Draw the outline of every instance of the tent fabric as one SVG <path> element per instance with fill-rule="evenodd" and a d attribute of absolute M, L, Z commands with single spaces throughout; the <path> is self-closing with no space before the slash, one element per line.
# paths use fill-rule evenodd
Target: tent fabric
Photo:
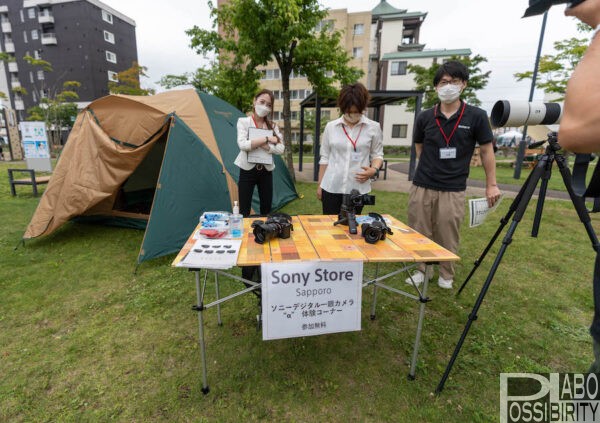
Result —
<path fill-rule="evenodd" d="M 223 100 L 197 90 L 177 90 L 146 97 L 140 96 L 110 95 L 94 101 L 79 114 L 48 185 L 23 236 L 28 239 L 50 234 L 69 220 L 89 219 L 98 222 L 124 222 L 124 226 L 135 226 L 147 221 L 146 229 L 138 258 L 139 262 L 178 251 L 198 222 L 199 215 L 208 210 L 232 210 L 233 201 L 237 199 L 237 183 L 239 168 L 233 164 L 238 153 L 236 128 L 237 120 L 244 114 Z M 298 196 L 287 168 L 281 157 L 276 157 L 276 168 L 274 172 L 274 195 L 272 207 L 275 211 Z M 258 211 L 259 197 L 255 192 L 253 208 Z"/>

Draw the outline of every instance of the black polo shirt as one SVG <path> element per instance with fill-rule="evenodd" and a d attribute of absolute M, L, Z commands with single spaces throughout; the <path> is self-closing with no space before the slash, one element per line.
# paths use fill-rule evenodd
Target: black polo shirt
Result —
<path fill-rule="evenodd" d="M 440 111 L 438 103 L 436 116 L 434 114 L 435 107 L 421 112 L 416 119 L 413 135 L 413 143 L 422 144 L 422 151 L 413 181 L 414 185 L 440 191 L 462 191 L 466 189 L 466 182 L 470 169 L 470 163 L 476 143 L 480 145 L 486 144 L 492 141 L 493 136 L 486 112 L 480 108 L 466 104 L 461 99 L 461 105 L 456 113 L 447 119 Z M 436 121 L 436 117 L 445 134 L 449 138 L 458 120 L 464 104 L 464 111 L 456 129 L 449 141 L 448 147 L 456 148 L 456 159 L 440 159 L 440 149 L 448 146 Z"/>

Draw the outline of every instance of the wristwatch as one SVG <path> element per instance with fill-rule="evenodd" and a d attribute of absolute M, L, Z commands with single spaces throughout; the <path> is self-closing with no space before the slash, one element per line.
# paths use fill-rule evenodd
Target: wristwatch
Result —
<path fill-rule="evenodd" d="M 376 170 L 375 174 L 369 179 L 372 181 L 377 181 L 379 177 L 379 173 L 380 169 L 375 167 L 370 167 Z"/>

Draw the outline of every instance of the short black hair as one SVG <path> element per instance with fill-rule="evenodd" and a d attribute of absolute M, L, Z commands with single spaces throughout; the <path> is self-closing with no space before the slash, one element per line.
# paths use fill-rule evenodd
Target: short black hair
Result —
<path fill-rule="evenodd" d="M 469 78 L 469 72 L 466 66 L 462 63 L 458 61 L 453 60 L 443 63 L 438 69 L 434 77 L 433 83 L 436 87 L 444 75 L 448 75 L 453 78 L 458 78 L 465 82 L 467 82 Z"/>
<path fill-rule="evenodd" d="M 348 113 L 353 106 L 356 106 L 359 112 L 363 112 L 367 107 L 370 100 L 369 92 L 365 86 L 359 82 L 352 84 L 343 86 L 339 94 L 337 101 L 337 105 L 342 113 Z"/>

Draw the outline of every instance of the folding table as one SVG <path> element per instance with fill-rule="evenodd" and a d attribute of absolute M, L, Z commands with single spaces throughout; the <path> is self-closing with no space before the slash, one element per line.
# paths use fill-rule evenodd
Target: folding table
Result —
<path fill-rule="evenodd" d="M 438 263 L 444 261 L 458 261 L 459 257 L 409 227 L 390 215 L 383 215 L 390 222 L 393 234 L 374 244 L 368 244 L 360 234 L 360 227 L 357 234 L 349 234 L 347 226 L 333 225 L 338 216 L 318 215 L 301 215 L 292 217 L 293 230 L 290 239 L 275 238 L 264 244 L 258 244 L 254 240 L 251 224 L 255 219 L 244 218 L 244 233 L 241 247 L 237 260 L 237 266 L 258 266 L 265 262 L 322 261 L 349 261 L 356 260 L 376 264 L 375 275 L 371 278 L 363 278 L 362 288 L 373 285 L 373 296 L 370 313 L 371 320 L 375 318 L 376 301 L 378 288 L 385 289 L 420 302 L 419 315 L 409 374 L 409 379 L 414 379 L 426 304 L 430 299 L 426 296 L 428 285 L 427 280 L 420 289 L 415 285 L 405 287 L 417 293 L 412 293 L 384 284 L 384 280 L 414 268 L 419 263 Z M 246 280 L 228 271 L 218 269 L 194 269 L 196 285 L 197 303 L 193 308 L 198 313 L 199 339 L 203 369 L 203 394 L 209 393 L 203 318 L 203 311 L 216 305 L 218 323 L 221 324 L 220 304 L 261 287 L 261 283 Z M 251 285 L 221 299 L 219 290 L 219 274 L 235 280 Z M 195 244 L 199 227 L 195 229 L 171 265 L 176 267 Z M 215 288 L 216 300 L 204 305 L 204 300 L 209 270 L 215 274 Z M 383 275 L 379 275 L 380 263 L 399 263 L 398 268 Z M 201 283 L 200 270 L 204 270 L 204 275 Z"/>

